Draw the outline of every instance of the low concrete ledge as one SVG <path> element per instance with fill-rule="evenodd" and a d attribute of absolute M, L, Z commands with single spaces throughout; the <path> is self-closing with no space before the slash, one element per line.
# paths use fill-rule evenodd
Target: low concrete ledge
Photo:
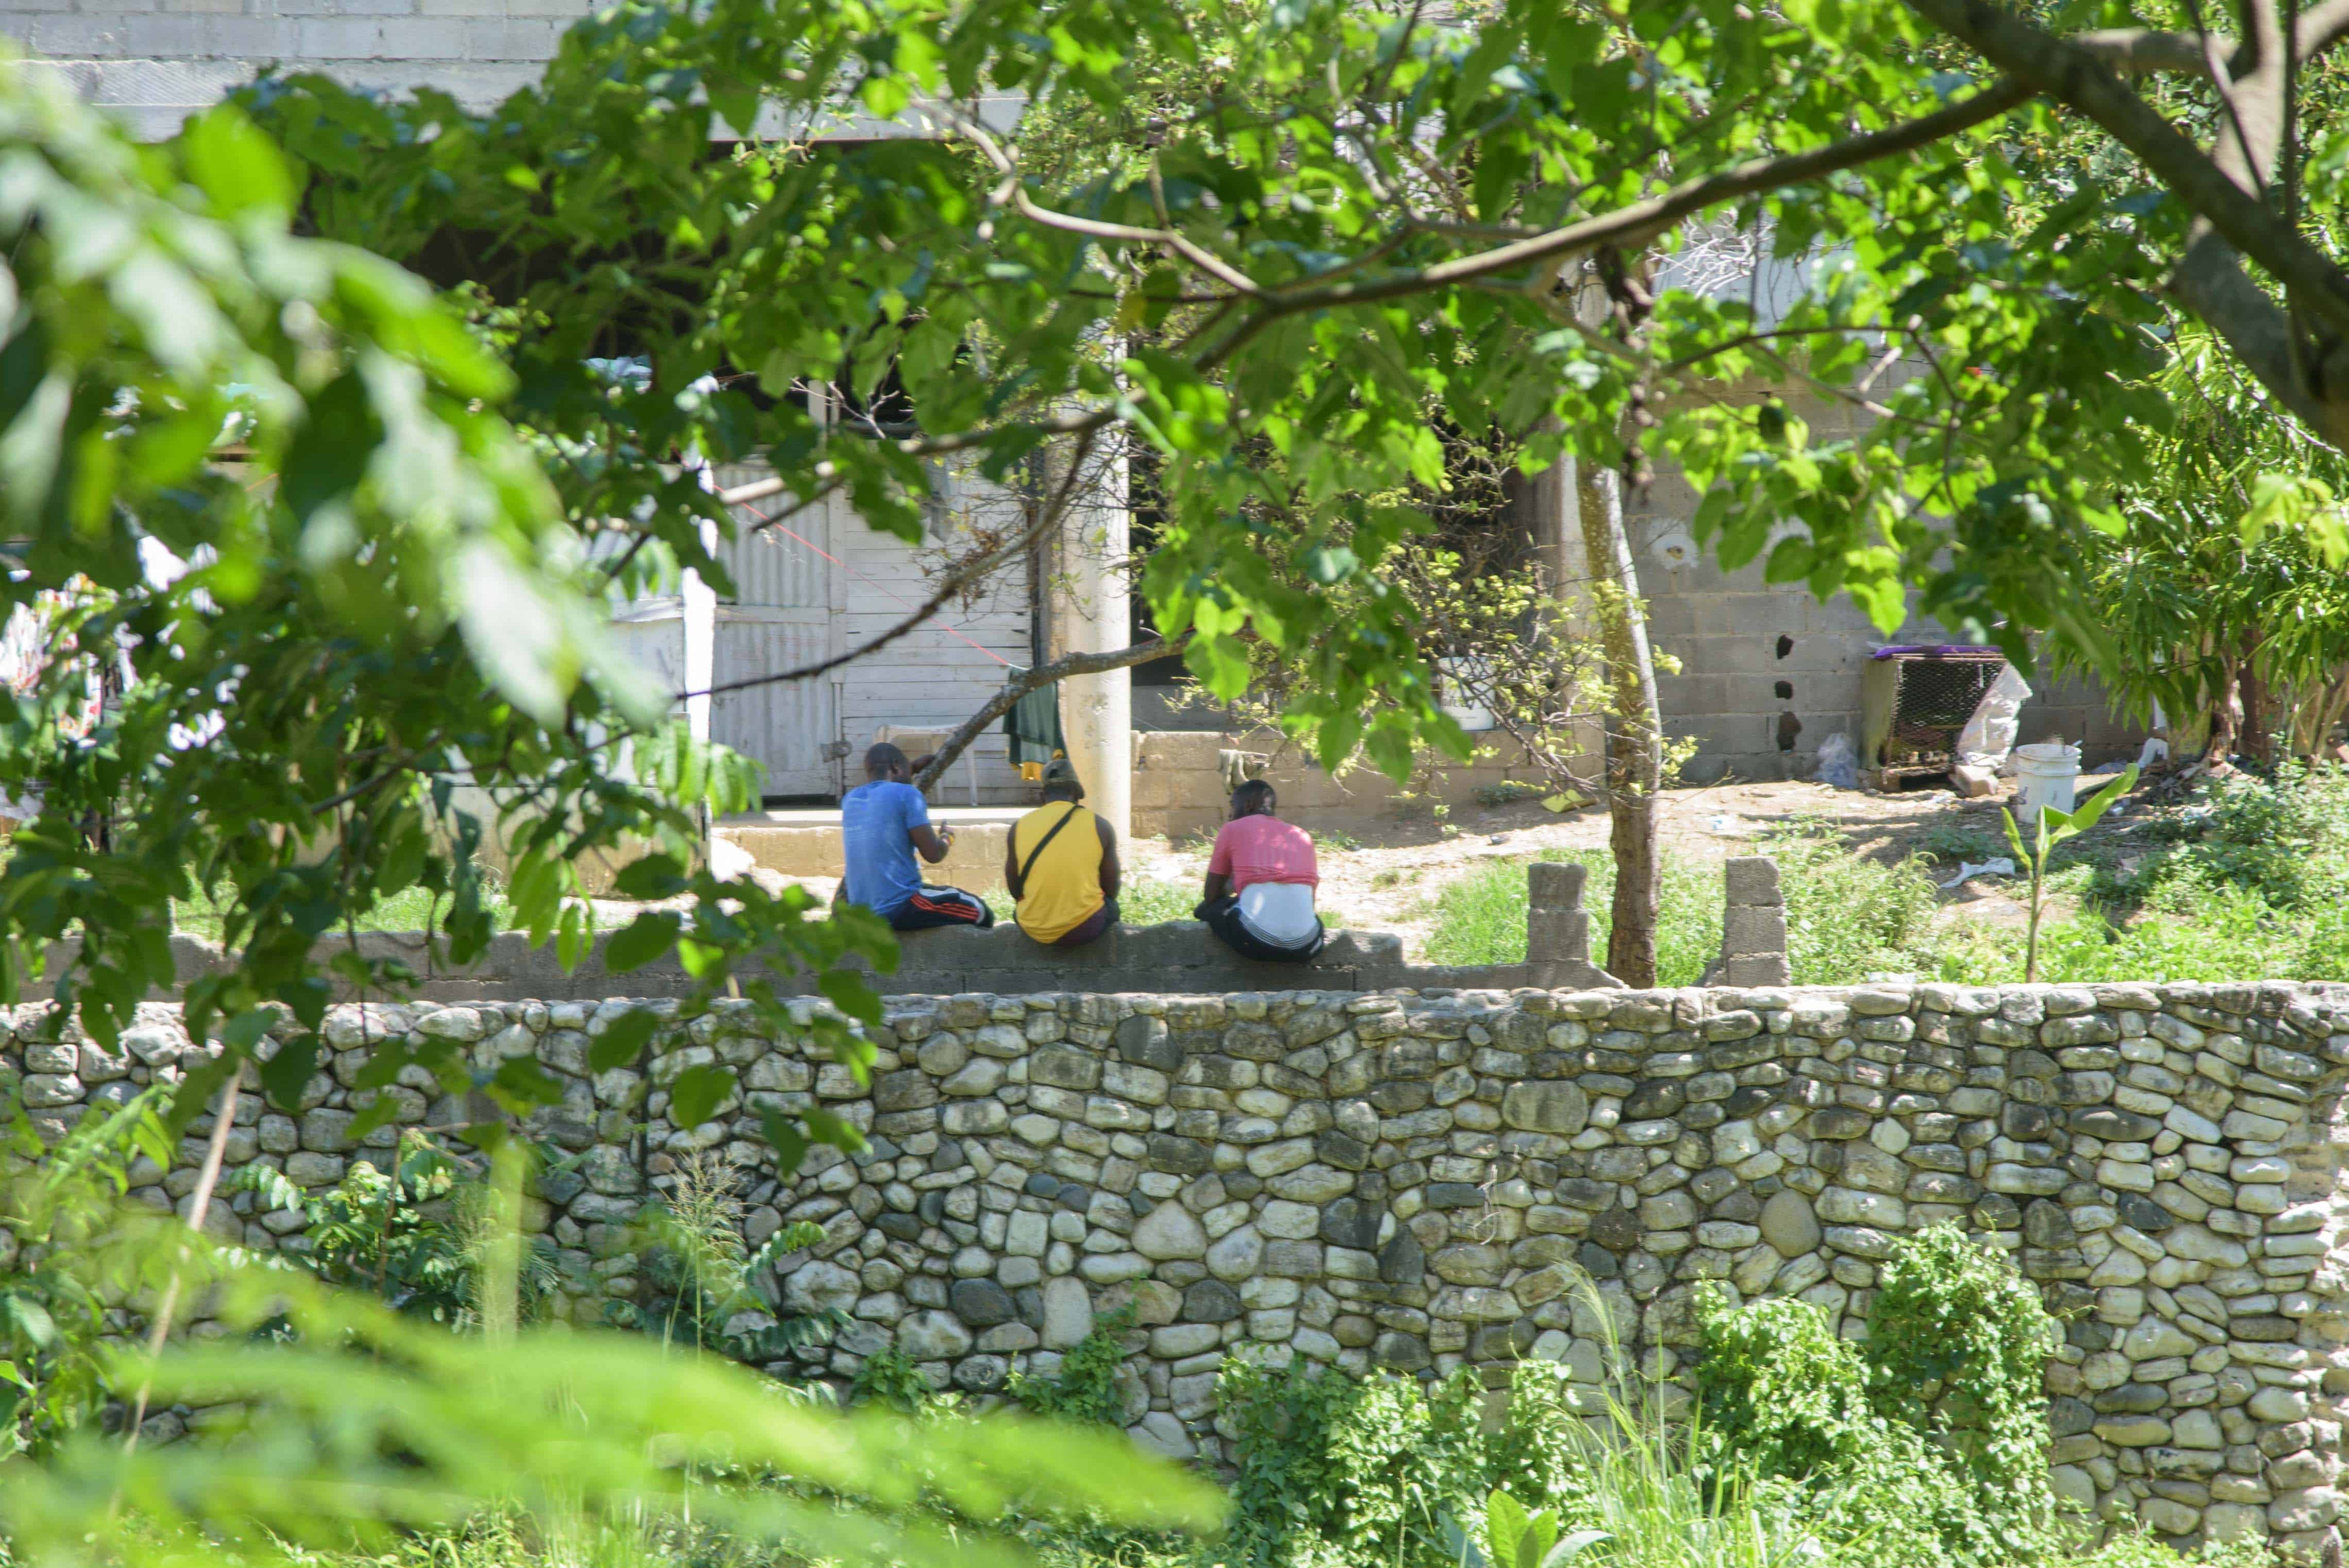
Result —
<path fill-rule="evenodd" d="M 1405 963 L 1400 939 L 1391 934 L 1340 931 L 1310 964 L 1263 964 L 1235 955 L 1199 922 L 1149 926 L 1121 925 L 1083 949 L 1046 948 L 1008 924 L 987 930 L 956 929 L 905 934 L 897 970 L 883 975 L 860 960 L 852 964 L 882 995 L 1031 994 L 1054 991 L 1212 993 L 1291 991 L 1361 992 L 1400 989 L 1511 990 L 1552 985 L 1537 965 L 1442 966 Z M 497 1001 L 598 1001 L 616 996 L 660 998 L 686 996 L 693 985 L 675 962 L 656 963 L 619 975 L 603 965 L 601 944 L 572 972 L 564 973 L 551 946 L 533 946 L 519 934 L 500 934 L 479 961 L 460 970 L 433 970 L 428 944 L 415 934 L 361 934 L 357 945 L 368 958 L 399 958 L 423 977 L 412 998 L 440 1004 Z M 221 949 L 194 937 L 173 938 L 176 984 L 183 985 L 222 965 Z M 776 976 L 784 995 L 817 995 L 812 975 L 802 973 Z M 70 944 L 49 950 L 47 973 L 53 976 L 73 959 Z M 177 999 L 159 991 L 155 1000 Z"/>
<path fill-rule="evenodd" d="M 1195 921 L 1116 926 L 1093 944 L 1076 948 L 1045 947 L 1008 923 L 988 929 L 952 928 L 902 934 L 897 969 L 884 975 L 859 960 L 854 965 L 882 995 L 1030 994 L 1066 991 L 1102 993 L 1620 989 L 1621 982 L 1591 963 L 1588 952 L 1588 918 L 1581 907 L 1586 869 L 1571 863 L 1537 862 L 1530 866 L 1526 962 L 1513 965 L 1450 966 L 1408 963 L 1399 936 L 1386 933 L 1338 930 L 1311 962 L 1275 965 L 1242 958 Z M 564 972 L 552 945 L 533 946 L 519 933 L 495 935 L 480 960 L 460 970 L 437 969 L 430 945 L 420 934 L 360 934 L 357 944 L 366 958 L 400 960 L 422 978 L 413 999 L 429 1002 L 602 1000 L 612 996 L 680 997 L 694 988 L 680 966 L 668 960 L 619 974 L 605 967 L 601 940 L 574 971 Z M 176 987 L 214 970 L 223 962 L 220 948 L 191 936 L 172 938 Z M 776 975 L 778 989 L 793 995 L 817 993 L 812 975 Z M 49 949 L 47 973 L 57 975 L 74 958 L 73 944 Z M 340 940 L 319 944 L 321 959 L 346 950 Z"/>

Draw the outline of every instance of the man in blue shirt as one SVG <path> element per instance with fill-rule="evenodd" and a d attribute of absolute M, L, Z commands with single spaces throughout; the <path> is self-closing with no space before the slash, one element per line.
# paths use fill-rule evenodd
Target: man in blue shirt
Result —
<path fill-rule="evenodd" d="M 913 769 L 901 748 L 885 742 L 870 747 L 864 760 L 869 782 L 843 795 L 841 808 L 845 873 L 835 901 L 857 903 L 884 917 L 895 931 L 912 931 L 948 925 L 992 926 L 995 917 L 982 898 L 956 888 L 924 883 L 915 854 L 932 864 L 946 859 L 952 841 L 951 830 L 932 827 L 923 795 L 908 782 Z"/>

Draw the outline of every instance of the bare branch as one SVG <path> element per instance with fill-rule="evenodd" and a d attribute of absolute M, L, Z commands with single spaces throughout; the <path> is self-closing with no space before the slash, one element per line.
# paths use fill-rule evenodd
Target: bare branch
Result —
<path fill-rule="evenodd" d="M 2245 273 L 2234 251 L 2214 233 L 2190 245 L 2167 282 L 2169 294 L 2223 339 L 2240 362 L 2282 405 L 2314 430 L 2327 432 L 2333 440 L 2349 446 L 2349 422 L 2340 409 L 2329 407 L 2313 397 L 2295 359 L 2292 331 L 2287 314 Z"/>
<path fill-rule="evenodd" d="M 1089 219 L 1040 207 L 1028 194 L 1015 158 L 975 119 L 942 104 L 937 111 L 978 148 L 1002 176 L 992 199 L 1009 204 L 1024 216 L 1045 226 L 1090 237 L 1164 247 L 1172 250 L 1238 293 L 1262 298 L 1268 291 L 1251 278 L 1172 227 L 1153 230 Z"/>
<path fill-rule="evenodd" d="M 1081 433 L 1065 477 L 1052 498 L 1039 509 L 1028 525 L 1011 539 L 948 570 L 928 599 L 880 634 L 855 647 L 814 663 L 678 694 L 679 698 L 715 695 L 811 678 L 876 652 L 914 631 L 969 586 L 1034 545 L 1059 524 L 1073 497 L 1074 485 L 1095 438 L 1092 430 Z"/>
<path fill-rule="evenodd" d="M 998 694 L 947 737 L 928 765 L 912 780 L 916 788 L 925 789 L 936 781 L 980 734 L 1009 712 L 1028 694 L 1063 678 L 1125 668 L 1183 651 L 1192 637 L 1187 632 L 1174 640 L 1157 639 L 1116 650 L 1072 654 L 1035 667 L 1010 678 Z"/>
<path fill-rule="evenodd" d="M 2294 57 L 2302 62 L 2312 61 L 2349 35 L 2349 0 L 2321 0 L 2299 15 L 2293 31 Z"/>

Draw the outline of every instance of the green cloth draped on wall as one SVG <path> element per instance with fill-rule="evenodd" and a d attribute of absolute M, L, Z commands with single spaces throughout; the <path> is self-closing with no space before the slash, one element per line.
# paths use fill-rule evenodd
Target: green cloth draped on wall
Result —
<path fill-rule="evenodd" d="M 1004 732 L 1009 741 L 1009 760 L 1027 780 L 1040 778 L 1043 762 L 1065 755 L 1065 742 L 1060 717 L 1057 682 L 1025 694 L 1004 717 Z"/>

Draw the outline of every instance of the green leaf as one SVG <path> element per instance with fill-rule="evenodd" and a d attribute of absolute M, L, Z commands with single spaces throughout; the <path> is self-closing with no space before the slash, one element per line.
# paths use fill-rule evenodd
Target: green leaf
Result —
<path fill-rule="evenodd" d="M 606 938 L 603 954 L 605 969 L 616 974 L 636 969 L 667 954 L 674 947 L 681 923 L 680 918 L 675 912 L 660 911 L 641 914 L 627 926 Z"/>
<path fill-rule="evenodd" d="M 281 1109 L 292 1112 L 299 1109 L 303 1093 L 315 1073 L 322 1042 L 316 1034 L 306 1034 L 284 1041 L 269 1060 L 260 1065 L 259 1071 L 267 1098 Z"/>
<path fill-rule="evenodd" d="M 205 192 L 216 211 L 231 214 L 260 211 L 281 218 L 292 212 L 298 194 L 295 181 L 279 150 L 236 106 L 223 102 L 186 121 L 178 142 L 191 181 Z"/>
<path fill-rule="evenodd" d="M 659 1028 L 662 1020 L 652 1011 L 642 1008 L 626 1012 L 609 1020 L 602 1033 L 591 1038 L 587 1061 L 592 1071 L 599 1074 L 633 1064 Z"/>
<path fill-rule="evenodd" d="M 533 1057 L 506 1057 L 491 1079 L 492 1088 L 509 1104 L 509 1108 L 532 1108 L 560 1103 L 563 1098 L 563 1085 Z"/>
<path fill-rule="evenodd" d="M 779 1175 L 788 1177 L 797 1171 L 810 1146 L 808 1139 L 783 1114 L 772 1109 L 764 1109 L 760 1114 L 761 1128 L 766 1140 L 776 1153 Z"/>
<path fill-rule="evenodd" d="M 0 1295 L 0 1312 L 21 1336 L 37 1349 L 45 1351 L 53 1348 L 59 1337 L 54 1318 L 43 1304 L 21 1291 Z"/>
<path fill-rule="evenodd" d="M 1530 1568 L 1520 1561 L 1521 1543 L 1528 1532 L 1529 1519 L 1526 1509 L 1505 1491 L 1495 1490 L 1488 1496 L 1486 1512 L 1486 1552 L 1495 1568 Z"/>
<path fill-rule="evenodd" d="M 728 1066 L 706 1062 L 685 1069 L 671 1086 L 670 1118 L 678 1127 L 689 1129 L 708 1121 L 736 1087 L 735 1074 Z"/>
<path fill-rule="evenodd" d="M 2061 842 L 2092 827 L 2116 803 L 2125 797 L 2137 781 L 2138 768 L 2132 762 L 2112 784 L 2084 801 L 2077 802 L 2069 813 L 2043 809 L 2043 817 L 2051 816 L 2055 820 L 2055 842 Z"/>
<path fill-rule="evenodd" d="M 1542 1559 L 1538 1568 L 1557 1568 L 1592 1546 L 1611 1539 L 1609 1532 L 1594 1529 L 1587 1529 L 1568 1532 Z"/>

